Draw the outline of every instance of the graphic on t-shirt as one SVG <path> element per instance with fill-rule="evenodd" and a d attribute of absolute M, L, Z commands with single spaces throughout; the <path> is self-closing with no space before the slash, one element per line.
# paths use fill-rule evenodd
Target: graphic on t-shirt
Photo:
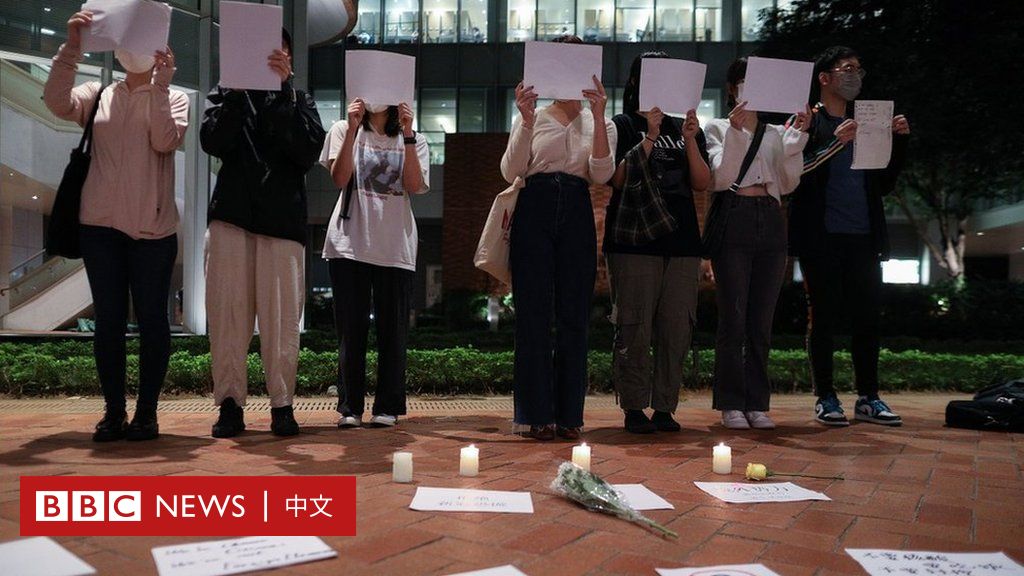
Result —
<path fill-rule="evenodd" d="M 404 196 L 404 191 L 401 186 L 401 177 L 403 156 L 402 151 L 388 148 L 380 148 L 365 144 L 358 147 L 357 158 L 359 181 L 359 189 L 367 193 L 392 196 Z"/>

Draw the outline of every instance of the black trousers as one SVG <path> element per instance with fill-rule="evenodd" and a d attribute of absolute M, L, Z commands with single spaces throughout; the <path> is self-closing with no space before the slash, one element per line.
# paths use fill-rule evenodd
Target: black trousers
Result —
<path fill-rule="evenodd" d="M 338 372 L 338 413 L 359 416 L 365 411 L 367 341 L 372 310 L 377 330 L 378 363 L 376 395 L 371 413 L 396 416 L 406 414 L 406 387 L 407 345 L 412 286 L 415 273 L 404 269 L 374 265 L 347 259 L 329 259 L 329 268 L 333 292 L 335 323 L 339 341 Z"/>
<path fill-rule="evenodd" d="M 786 265 L 786 228 L 780 204 L 773 197 L 753 197 L 735 196 L 730 202 L 726 231 L 721 251 L 712 261 L 715 276 L 718 317 L 715 363 L 713 407 L 718 410 L 769 411 L 771 386 L 767 370 L 773 319 Z"/>
<path fill-rule="evenodd" d="M 804 279 L 809 311 L 807 345 L 815 391 L 820 398 L 835 394 L 833 379 L 834 336 L 840 328 L 843 313 L 849 314 L 851 320 L 852 355 L 857 393 L 863 396 L 876 396 L 879 390 L 878 365 L 880 342 L 880 317 L 882 278 L 881 266 L 869 235 L 830 234 L 823 253 L 799 258 Z"/>
<path fill-rule="evenodd" d="M 565 427 L 583 426 L 583 408 L 588 385 L 587 355 L 590 312 L 596 273 L 597 248 L 594 217 L 588 183 L 581 178 L 559 173 L 532 175 L 519 193 L 510 235 L 510 257 L 515 315 L 514 399 L 516 424 L 536 426 L 555 424 Z M 552 318 L 556 336 L 552 337 Z"/>
<path fill-rule="evenodd" d="M 94 354 L 107 408 L 111 410 L 124 410 L 126 405 L 126 335 L 130 294 L 140 333 L 139 388 L 137 408 L 155 409 L 167 370 L 170 352 L 170 329 L 168 315 L 168 303 L 170 283 L 177 252 L 177 235 L 154 240 L 143 239 L 137 240 L 115 229 L 82 225 L 80 236 L 81 249 L 93 299 L 95 315 Z"/>

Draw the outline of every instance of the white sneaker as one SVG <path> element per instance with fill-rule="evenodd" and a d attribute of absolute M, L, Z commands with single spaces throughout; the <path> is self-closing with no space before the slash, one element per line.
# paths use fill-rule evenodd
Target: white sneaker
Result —
<path fill-rule="evenodd" d="M 768 415 L 767 413 L 760 411 L 751 411 L 745 412 L 745 416 L 751 428 L 757 429 L 768 430 L 774 429 L 776 426 L 772 419 Z"/>
<path fill-rule="evenodd" d="M 342 415 L 337 424 L 338 428 L 356 428 L 361 426 L 362 424 L 361 418 L 353 415 Z"/>
<path fill-rule="evenodd" d="M 382 414 L 374 415 L 370 420 L 370 425 L 374 427 L 392 427 L 396 425 L 398 420 L 397 416 Z"/>
<path fill-rule="evenodd" d="M 743 412 L 738 410 L 722 410 L 722 422 L 723 426 L 729 429 L 749 429 L 750 425 L 747 420 Z"/>

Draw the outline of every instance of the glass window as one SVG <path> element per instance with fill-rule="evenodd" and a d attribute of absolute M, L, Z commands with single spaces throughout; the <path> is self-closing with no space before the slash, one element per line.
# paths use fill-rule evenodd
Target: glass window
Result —
<path fill-rule="evenodd" d="M 505 130 L 510 132 L 513 119 L 520 114 L 515 104 L 515 87 L 506 88 L 506 121 Z M 546 98 L 537 100 L 536 109 L 539 110 L 553 103 L 555 100 Z"/>
<path fill-rule="evenodd" d="M 386 0 L 384 37 L 385 43 L 416 43 L 419 38 L 419 0 Z"/>
<path fill-rule="evenodd" d="M 761 11 L 766 9 L 770 10 L 773 6 L 773 0 L 743 0 L 741 19 L 741 32 L 743 41 L 753 41 L 757 40 L 762 26 L 761 15 Z"/>
<path fill-rule="evenodd" d="M 347 107 L 347 103 L 344 98 L 344 91 L 336 89 L 318 89 L 312 92 L 322 124 L 325 129 L 329 130 L 334 123 L 346 116 Z"/>
<path fill-rule="evenodd" d="M 458 116 L 458 123 L 457 128 L 458 132 L 466 132 L 477 133 L 486 132 L 487 104 L 487 90 L 483 88 L 465 88 L 460 90 L 457 108 Z"/>
<path fill-rule="evenodd" d="M 470 43 L 483 43 L 487 42 L 488 26 L 487 0 L 461 0 L 461 9 L 459 17 L 460 35 L 460 41 Z"/>
<path fill-rule="evenodd" d="M 534 0 L 508 0 L 507 25 L 506 42 L 521 42 L 534 39 L 534 21 L 536 4 Z"/>
<path fill-rule="evenodd" d="M 356 25 L 352 32 L 359 40 L 359 44 L 378 44 L 380 41 L 381 27 L 382 23 L 381 18 L 381 0 L 361 0 L 358 7 L 358 15 Z"/>
<path fill-rule="evenodd" d="M 692 41 L 693 37 L 693 0 L 657 0 L 657 41 L 675 42 Z"/>
<path fill-rule="evenodd" d="M 610 100 L 607 107 L 606 115 L 606 119 L 610 119 L 616 115 L 623 112 L 623 106 L 624 88 L 606 88 L 606 93 L 610 94 Z"/>
<path fill-rule="evenodd" d="M 654 18 L 654 0 L 617 0 L 616 7 L 616 42 L 641 42 L 653 40 Z"/>
<path fill-rule="evenodd" d="M 576 34 L 576 24 L 573 14 L 573 2 L 564 0 L 538 0 L 537 15 L 537 40 L 550 40 L 566 34 Z"/>
<path fill-rule="evenodd" d="M 423 22 L 424 34 L 423 43 L 456 43 L 456 30 L 457 0 L 423 0 Z"/>
<path fill-rule="evenodd" d="M 418 129 L 419 132 L 423 133 L 430 145 L 430 164 L 435 165 L 444 163 L 444 138 L 446 133 L 455 132 L 457 127 L 456 91 L 453 87 L 449 89 L 421 89 Z"/>
<path fill-rule="evenodd" d="M 695 17 L 695 21 L 696 41 L 723 41 L 722 12 L 722 0 L 696 0 Z"/>
<path fill-rule="evenodd" d="M 590 43 L 597 42 L 612 42 L 614 12 L 612 0 L 577 0 L 577 19 L 580 37 L 586 42 Z"/>

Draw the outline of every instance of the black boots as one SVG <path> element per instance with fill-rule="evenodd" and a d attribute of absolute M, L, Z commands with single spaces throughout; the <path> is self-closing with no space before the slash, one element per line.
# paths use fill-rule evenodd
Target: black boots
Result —
<path fill-rule="evenodd" d="M 294 417 L 293 407 L 290 405 L 271 409 L 272 422 L 271 423 L 271 430 L 274 435 L 279 436 L 293 436 L 299 434 L 299 427 L 297 422 Z"/>
<path fill-rule="evenodd" d="M 642 410 L 625 410 L 625 416 L 624 427 L 628 432 L 636 434 L 649 434 L 657 431 L 657 427 L 646 415 Z"/>
<path fill-rule="evenodd" d="M 92 438 L 94 442 L 107 442 L 119 440 L 125 438 L 128 425 L 126 412 L 124 408 L 114 409 L 107 408 L 103 417 L 100 422 L 96 424 L 94 433 Z"/>
<path fill-rule="evenodd" d="M 218 419 L 212 428 L 212 436 L 216 438 L 227 438 L 236 436 L 245 430 L 245 426 L 243 416 L 243 411 L 233 398 L 229 397 L 224 399 L 220 407 L 220 411 Z"/>
<path fill-rule="evenodd" d="M 128 424 L 125 435 L 126 439 L 130 441 L 139 441 L 152 440 L 157 438 L 159 434 L 159 428 L 157 420 L 156 408 L 137 408 L 133 418 L 130 424 Z"/>

